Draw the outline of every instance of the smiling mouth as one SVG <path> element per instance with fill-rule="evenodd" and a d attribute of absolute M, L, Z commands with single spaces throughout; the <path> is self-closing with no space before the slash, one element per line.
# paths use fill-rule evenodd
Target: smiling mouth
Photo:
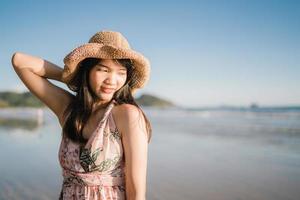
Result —
<path fill-rule="evenodd" d="M 115 90 L 113 88 L 109 88 L 101 87 L 101 91 L 108 94 L 113 92 Z"/>

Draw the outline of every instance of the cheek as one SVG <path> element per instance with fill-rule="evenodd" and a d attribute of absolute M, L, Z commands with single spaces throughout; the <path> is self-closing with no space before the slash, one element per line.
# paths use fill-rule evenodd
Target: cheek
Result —
<path fill-rule="evenodd" d="M 119 84 L 121 88 L 125 83 L 126 81 L 126 76 L 123 76 L 119 77 Z"/>
<path fill-rule="evenodd" d="M 101 79 L 99 75 L 96 74 L 98 73 L 91 73 L 89 77 L 89 81 L 90 85 L 93 89 L 98 86 L 101 81 L 100 79 Z"/>

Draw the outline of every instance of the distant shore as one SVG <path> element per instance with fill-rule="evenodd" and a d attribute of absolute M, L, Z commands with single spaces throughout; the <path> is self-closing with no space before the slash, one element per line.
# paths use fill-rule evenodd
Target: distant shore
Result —
<path fill-rule="evenodd" d="M 17 107 L 45 107 L 45 105 L 35 96 L 30 92 L 19 93 L 10 91 L 6 91 L 4 92 L 0 92 L 0 108 Z M 149 94 L 142 94 L 141 96 L 135 99 L 138 104 L 142 106 L 165 107 L 172 107 L 176 106 L 174 103 L 168 100 Z"/>

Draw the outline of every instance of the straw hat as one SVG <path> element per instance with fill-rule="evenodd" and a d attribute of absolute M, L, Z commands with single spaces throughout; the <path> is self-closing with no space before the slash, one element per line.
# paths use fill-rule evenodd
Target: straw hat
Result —
<path fill-rule="evenodd" d="M 90 38 L 89 42 L 78 47 L 72 50 L 64 59 L 64 63 L 65 65 L 62 74 L 62 81 L 68 85 L 69 89 L 76 91 L 76 86 L 71 83 L 71 80 L 74 76 L 77 71 L 78 67 L 78 63 L 86 58 L 118 59 L 131 59 L 133 66 L 133 70 L 136 76 L 137 76 L 137 80 L 131 87 L 134 93 L 136 89 L 141 88 L 146 84 L 149 79 L 150 73 L 150 64 L 149 60 L 140 53 L 131 49 L 131 48 L 127 40 L 120 32 L 110 31 L 100 31 L 95 34 Z"/>

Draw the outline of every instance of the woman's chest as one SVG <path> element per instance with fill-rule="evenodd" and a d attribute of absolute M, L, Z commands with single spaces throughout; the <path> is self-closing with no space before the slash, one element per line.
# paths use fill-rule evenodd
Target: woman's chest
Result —
<path fill-rule="evenodd" d="M 99 111 L 100 112 L 94 115 L 90 116 L 86 123 L 84 125 L 82 132 L 82 137 L 87 140 L 89 140 L 89 139 L 95 131 L 96 131 L 100 124 L 100 119 L 102 119 L 103 115 L 104 114 Z"/>
<path fill-rule="evenodd" d="M 60 163 L 63 168 L 67 168 L 76 171 L 84 172 L 97 170 L 98 171 L 106 171 L 114 168 L 119 165 L 123 158 L 123 153 L 122 142 L 119 134 L 117 130 L 107 124 L 102 130 L 102 128 L 95 133 L 95 137 L 90 140 L 91 145 L 89 148 L 85 148 L 85 145 L 81 145 L 70 140 L 66 138 L 62 140 L 61 145 L 59 152 L 59 157 Z"/>

